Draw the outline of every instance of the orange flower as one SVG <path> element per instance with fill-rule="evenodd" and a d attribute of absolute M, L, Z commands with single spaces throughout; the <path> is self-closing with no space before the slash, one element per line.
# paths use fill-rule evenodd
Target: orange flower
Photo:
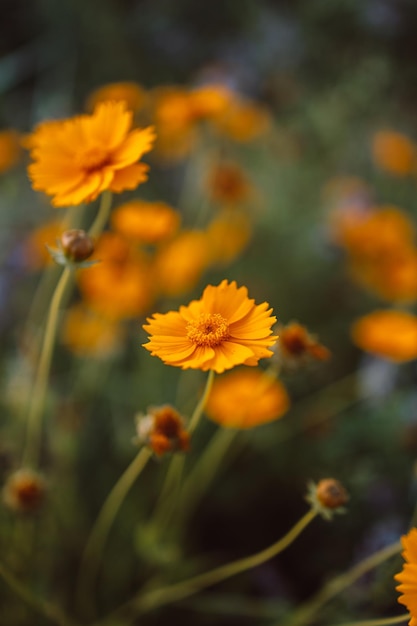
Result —
<path fill-rule="evenodd" d="M 219 216 L 212 220 L 207 229 L 207 236 L 211 257 L 213 263 L 222 265 L 230 263 L 245 249 L 250 239 L 252 230 L 249 218 L 244 214 L 236 209 L 229 211 L 223 211 Z"/>
<path fill-rule="evenodd" d="M 306 358 L 311 357 L 317 360 L 327 360 L 330 356 L 330 351 L 316 340 L 307 330 L 304 326 L 296 322 L 292 322 L 279 330 L 279 340 L 277 346 L 280 351 L 282 358 L 290 365 L 294 365 Z"/>
<path fill-rule="evenodd" d="M 268 111 L 259 105 L 241 98 L 235 97 L 230 106 L 214 119 L 215 124 L 220 132 L 236 141 L 244 143 L 252 141 L 262 135 L 266 133 L 271 126 L 271 117 Z"/>
<path fill-rule="evenodd" d="M 207 182 L 207 186 L 214 201 L 222 204 L 233 205 L 247 200 L 251 192 L 251 186 L 246 176 L 241 168 L 236 164 L 232 162 L 221 162 L 216 165 L 209 174 Z"/>
<path fill-rule="evenodd" d="M 208 266 L 211 259 L 210 241 L 204 232 L 195 230 L 181 231 L 178 236 L 171 241 L 159 251 L 155 261 L 154 271 L 156 288 L 163 294 L 171 296 L 178 296 L 186 293 L 195 286 Z"/>
<path fill-rule="evenodd" d="M 129 189 L 134 189 L 147 178 L 148 165 L 136 162 L 151 149 L 155 136 L 152 128 L 131 130 L 132 122 L 132 112 L 127 111 L 123 102 L 106 102 L 98 105 L 91 116 L 84 115 L 59 122 L 55 121 L 42 124 L 37 128 L 29 139 L 29 145 L 34 163 L 29 166 L 28 171 L 34 189 L 43 191 L 52 196 L 52 204 L 56 206 L 77 205 L 84 202 L 92 202 L 102 191 L 109 190 L 116 193 Z"/>
<path fill-rule="evenodd" d="M 189 95 L 190 107 L 191 116 L 195 119 L 208 119 L 224 112 L 230 104 L 233 97 L 232 93 L 224 85 L 207 84 L 192 90 Z"/>
<path fill-rule="evenodd" d="M 352 340 L 360 348 L 375 355 L 397 362 L 404 362 L 417 358 L 417 317 L 407 312 L 394 310 L 379 310 L 366 315 L 355 322 L 352 328 Z"/>
<path fill-rule="evenodd" d="M 124 101 L 127 108 L 135 112 L 144 107 L 147 101 L 147 95 L 145 90 L 138 84 L 134 82 L 116 82 L 103 85 L 92 92 L 89 96 L 86 105 L 86 109 L 89 111 L 93 111 L 97 104 L 107 101 Z"/>
<path fill-rule="evenodd" d="M 21 147 L 19 134 L 15 131 L 11 130 L 5 130 L 0 132 L 0 174 L 10 169 L 19 161 L 21 153 Z"/>
<path fill-rule="evenodd" d="M 246 287 L 237 287 L 236 282 L 223 281 L 217 286 L 207 285 L 200 300 L 194 300 L 187 306 L 180 307 L 179 311 L 172 311 L 165 314 L 155 313 L 143 327 L 150 335 L 150 342 L 143 345 L 153 356 L 158 356 L 167 364 L 187 369 L 213 370 L 220 373 L 237 365 L 242 364 L 253 366 L 257 364 L 260 358 L 273 356 L 269 349 L 278 338 L 272 335 L 271 327 L 277 319 L 271 315 L 267 302 L 256 306 L 253 299 L 249 299 Z"/>
<path fill-rule="evenodd" d="M 380 168 L 398 176 L 404 176 L 411 173 L 414 170 L 416 162 L 416 146 L 408 137 L 398 132 L 386 130 L 375 133 L 373 141 L 373 155 L 376 163 Z"/>
<path fill-rule="evenodd" d="M 74 306 L 67 312 L 64 322 L 63 329 L 63 343 L 74 353 L 81 356 L 87 356 L 100 358 L 107 355 L 114 353 L 120 345 L 122 337 L 122 329 L 120 325 L 117 321 L 106 318 L 94 311 L 88 309 L 82 303 Z"/>
<path fill-rule="evenodd" d="M 288 395 L 283 385 L 273 377 L 264 372 L 257 370 L 238 370 L 227 374 L 215 380 L 205 409 L 208 417 L 217 423 L 225 427 L 236 428 L 251 428 L 280 418 L 288 411 L 290 402 Z"/>
<path fill-rule="evenodd" d="M 138 437 L 139 441 L 144 443 L 149 446 L 157 456 L 161 456 L 169 452 L 176 451 L 188 451 L 190 438 L 189 434 L 184 427 L 184 421 L 177 411 L 168 405 L 157 407 L 150 407 L 146 416 L 140 414 L 136 417 Z"/>
<path fill-rule="evenodd" d="M 118 207 L 112 214 L 112 225 L 115 230 L 123 235 L 128 239 L 136 240 L 145 243 L 154 244 L 170 237 L 176 232 L 180 221 L 180 217 L 178 212 L 168 205 L 162 202 L 150 202 L 135 200 Z"/>
<path fill-rule="evenodd" d="M 396 588 L 398 592 L 402 594 L 398 599 L 398 602 L 406 606 L 411 614 L 411 618 L 409 622 L 409 626 L 417 626 L 417 528 L 412 528 L 407 535 L 403 536 L 401 540 L 404 550 L 402 554 L 405 561 L 401 572 L 393 577 L 400 583 Z"/>

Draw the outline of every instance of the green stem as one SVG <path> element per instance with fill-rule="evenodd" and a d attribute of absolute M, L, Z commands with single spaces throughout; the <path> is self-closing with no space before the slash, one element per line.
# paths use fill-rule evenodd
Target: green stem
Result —
<path fill-rule="evenodd" d="M 311 619 L 324 604 L 350 586 L 358 579 L 362 576 L 401 551 L 402 547 L 400 540 L 395 542 L 385 547 L 363 560 L 346 572 L 332 579 L 309 601 L 298 609 L 288 622 L 288 626 L 300 626 L 303 624 L 310 623 Z"/>
<path fill-rule="evenodd" d="M 61 609 L 53 605 L 47 601 L 36 596 L 28 589 L 9 571 L 2 565 L 0 563 L 0 576 L 8 586 L 20 599 L 31 607 L 36 611 L 46 617 L 60 626 L 76 626 L 76 623 L 71 620 L 63 613 Z"/>
<path fill-rule="evenodd" d="M 144 612 L 164 605 L 182 600 L 194 594 L 203 589 L 260 565 L 279 554 L 290 545 L 317 515 L 315 509 L 309 509 L 307 513 L 299 520 L 285 536 L 267 548 L 253 555 L 234 561 L 179 583 L 141 593 L 118 609 L 104 621 L 104 623 L 111 623 L 111 619 L 123 618 L 133 610 L 140 612 Z M 103 622 L 99 622 L 93 626 L 103 626 Z"/>
<path fill-rule="evenodd" d="M 101 234 L 105 227 L 109 217 L 111 208 L 112 200 L 112 193 L 108 191 L 104 191 L 101 196 L 101 200 L 97 215 L 95 219 L 88 232 L 88 235 L 93 238 L 97 237 Z"/>
<path fill-rule="evenodd" d="M 71 275 L 71 271 L 67 266 L 62 273 L 58 282 L 51 300 L 45 331 L 42 347 L 27 420 L 27 425 L 26 442 L 23 457 L 23 465 L 38 465 L 39 459 L 42 419 L 49 374 L 54 346 L 58 325 L 59 309 L 66 289 L 69 283 Z"/>
<path fill-rule="evenodd" d="M 82 559 L 76 591 L 76 598 L 80 607 L 91 608 L 93 603 L 92 599 L 94 586 L 98 573 L 103 550 L 111 528 L 119 510 L 127 494 L 153 454 L 148 448 L 142 448 L 119 479 L 109 494 L 103 505 L 87 542 Z"/>
<path fill-rule="evenodd" d="M 209 373 L 204 391 L 191 417 L 188 429 L 191 434 L 196 428 L 204 411 L 204 409 L 211 391 L 214 379 L 214 370 L 210 370 Z"/>
<path fill-rule="evenodd" d="M 388 626 L 393 624 L 397 624 L 411 619 L 410 614 L 403 614 L 403 615 L 391 617 L 392 618 L 385 618 L 359 621 L 345 622 L 341 624 L 337 624 L 336 626 Z"/>

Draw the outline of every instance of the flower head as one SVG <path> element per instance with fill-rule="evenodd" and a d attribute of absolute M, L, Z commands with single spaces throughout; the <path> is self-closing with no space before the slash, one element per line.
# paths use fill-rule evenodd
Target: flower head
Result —
<path fill-rule="evenodd" d="M 398 598 L 398 602 L 406 606 L 411 614 L 410 626 L 417 626 L 417 528 L 412 528 L 407 535 L 402 537 L 402 543 L 404 550 L 402 555 L 405 560 L 402 571 L 394 577 L 400 584 L 396 588 L 402 595 Z"/>
<path fill-rule="evenodd" d="M 373 154 L 376 164 L 382 169 L 396 176 L 404 176 L 410 174 L 414 169 L 416 162 L 416 146 L 406 135 L 392 130 L 384 130 L 376 133 L 373 140 Z"/>
<path fill-rule="evenodd" d="M 277 337 L 272 335 L 271 327 L 277 319 L 271 315 L 272 310 L 266 302 L 256 306 L 254 299 L 249 299 L 246 287 L 237 287 L 236 282 L 223 281 L 217 286 L 207 285 L 200 300 L 194 300 L 187 306 L 180 307 L 179 311 L 171 311 L 165 314 L 155 313 L 143 327 L 150 335 L 150 342 L 143 345 L 152 355 L 159 356 L 166 364 L 188 369 L 213 370 L 220 373 L 237 365 L 242 364 L 253 366 L 257 364 L 260 358 L 273 356 L 269 349 L 275 342 Z"/>
<path fill-rule="evenodd" d="M 289 397 L 283 385 L 271 375 L 259 370 L 238 369 L 215 380 L 205 410 L 209 418 L 215 422 L 225 427 L 236 428 L 251 428 L 274 420 L 283 416 L 289 407 Z"/>
<path fill-rule="evenodd" d="M 343 485 L 337 480 L 333 478 L 326 478 L 321 480 L 316 484 L 311 481 L 306 499 L 318 513 L 320 513 L 324 519 L 330 520 L 335 513 L 345 513 L 344 505 L 348 502 L 349 496 Z"/>
<path fill-rule="evenodd" d="M 46 122 L 38 127 L 30 137 L 28 142 L 34 162 L 29 167 L 28 172 L 34 189 L 43 191 L 52 196 L 52 205 L 59 207 L 93 201 L 102 191 L 109 190 L 116 193 L 129 189 L 134 189 L 147 178 L 148 166 L 137 161 L 151 149 L 155 137 L 152 127 L 132 130 L 132 112 L 127 110 L 124 101 L 110 101 L 98 104 L 92 115 L 84 115 L 61 121 Z"/>
<path fill-rule="evenodd" d="M 351 328 L 353 343 L 363 350 L 395 362 L 404 362 L 417 358 L 417 317 L 404 311 L 394 310 L 377 310 L 358 319 Z"/>
<path fill-rule="evenodd" d="M 44 478 L 32 470 L 27 468 L 22 468 L 10 475 L 3 488 L 3 500 L 7 507 L 15 511 L 27 514 L 36 512 L 44 502 L 46 495 L 46 484 Z"/>
<path fill-rule="evenodd" d="M 128 239 L 151 244 L 155 244 L 170 237 L 177 231 L 180 220 L 180 214 L 170 206 L 162 202 L 150 202 L 138 200 L 133 200 L 118 207 L 112 214 L 112 224 L 115 230 L 123 235 Z"/>
<path fill-rule="evenodd" d="M 168 405 L 157 407 L 150 407 L 146 415 L 139 414 L 136 419 L 137 425 L 138 440 L 143 443 L 149 446 L 158 457 L 168 452 L 177 451 L 188 451 L 190 437 L 184 426 L 184 421 L 177 411 Z"/>
<path fill-rule="evenodd" d="M 139 110 L 145 106 L 147 99 L 146 91 L 137 83 L 127 81 L 129 82 L 118 82 L 105 84 L 93 91 L 89 96 L 86 104 L 86 108 L 88 111 L 92 111 L 98 103 L 109 101 L 124 101 L 128 109 L 135 111 Z"/>
<path fill-rule="evenodd" d="M 327 360 L 330 356 L 330 351 L 316 340 L 307 330 L 304 326 L 296 322 L 292 322 L 280 329 L 278 347 L 280 357 L 285 364 L 292 366 L 298 365 L 307 359 L 312 358 L 316 360 Z"/>

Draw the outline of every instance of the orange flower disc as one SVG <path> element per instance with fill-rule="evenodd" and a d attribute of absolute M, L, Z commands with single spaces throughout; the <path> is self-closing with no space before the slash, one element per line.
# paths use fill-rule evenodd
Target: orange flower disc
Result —
<path fill-rule="evenodd" d="M 143 345 L 152 355 L 160 357 L 164 363 L 184 369 L 200 369 L 204 371 L 211 370 L 220 373 L 237 365 L 242 364 L 253 366 L 258 364 L 259 358 L 270 357 L 273 353 L 268 349 L 276 342 L 277 337 L 272 335 L 271 327 L 277 319 L 271 315 L 272 310 L 266 302 L 256 306 L 254 299 L 249 299 L 246 287 L 237 287 L 236 282 L 223 281 L 217 286 L 207 285 L 200 300 L 194 300 L 187 306 L 180 307 L 179 311 L 171 311 L 165 314 L 155 313 L 143 327 L 149 334 L 150 342 Z"/>
<path fill-rule="evenodd" d="M 152 127 L 132 130 L 132 112 L 127 110 L 124 102 L 109 101 L 98 105 L 92 115 L 83 115 L 59 122 L 55 121 L 42 123 L 27 140 L 34 162 L 29 166 L 28 171 L 34 189 L 43 191 L 52 197 L 52 204 L 57 207 L 91 202 L 103 191 L 108 190 L 118 193 L 128 189 L 134 189 L 147 179 L 148 166 L 137 161 L 151 149 L 155 136 Z"/>

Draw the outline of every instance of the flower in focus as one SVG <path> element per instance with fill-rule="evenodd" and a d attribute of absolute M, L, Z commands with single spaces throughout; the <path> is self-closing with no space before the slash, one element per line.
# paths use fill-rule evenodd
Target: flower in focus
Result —
<path fill-rule="evenodd" d="M 416 163 L 416 146 L 408 137 L 401 133 L 389 130 L 384 130 L 376 133 L 374 137 L 372 147 L 374 160 L 380 168 L 398 176 L 405 176 L 409 174 L 414 170 Z"/>
<path fill-rule="evenodd" d="M 15 131 L 11 130 L 4 130 L 0 132 L 0 173 L 7 171 L 16 165 L 20 159 L 21 153 L 20 135 Z"/>
<path fill-rule="evenodd" d="M 296 322 L 292 322 L 287 325 L 279 329 L 279 338 L 277 344 L 277 352 L 281 360 L 286 364 L 292 366 L 296 365 L 308 358 L 312 358 L 318 360 L 327 360 L 330 356 L 330 351 L 324 346 L 318 342 L 316 338 L 311 335 L 304 326 Z"/>
<path fill-rule="evenodd" d="M 407 534 L 401 538 L 402 545 L 404 549 L 402 555 L 405 561 L 401 572 L 395 575 L 395 579 L 400 583 L 396 588 L 398 592 L 402 594 L 398 599 L 398 602 L 406 606 L 411 614 L 411 618 L 409 622 L 409 626 L 417 626 L 417 528 L 412 528 Z"/>
<path fill-rule="evenodd" d="M 211 261 L 210 241 L 204 232 L 197 230 L 187 230 L 181 232 L 172 240 L 159 250 L 155 259 L 154 270 L 155 284 L 158 291 L 162 294 L 172 296 L 178 296 L 187 293 L 196 285 Z"/>
<path fill-rule="evenodd" d="M 143 108 L 147 101 L 147 94 L 143 87 L 134 82 L 116 82 L 103 85 L 92 92 L 89 96 L 86 105 L 86 109 L 89 111 L 93 111 L 97 104 L 108 101 L 122 101 L 126 104 L 126 108 L 135 112 Z"/>
<path fill-rule="evenodd" d="M 417 317 L 407 312 L 395 310 L 378 310 L 360 318 L 353 324 L 351 333 L 354 344 L 363 350 L 377 356 L 397 362 L 404 362 L 417 358 Z"/>
<path fill-rule="evenodd" d="M 187 306 L 181 306 L 179 311 L 172 311 L 165 314 L 155 313 L 143 327 L 150 334 L 149 343 L 143 345 L 152 355 L 160 357 L 164 363 L 186 369 L 212 370 L 219 373 L 240 364 L 253 366 L 258 364 L 260 358 L 269 357 L 273 354 L 269 349 L 276 341 L 277 337 L 273 336 L 271 327 L 277 319 L 271 315 L 272 311 L 266 302 L 256 305 L 253 299 L 249 299 L 246 287 L 237 287 L 236 282 L 224 280 L 217 286 L 207 285 L 200 300 L 194 300 Z"/>
<path fill-rule="evenodd" d="M 286 390 L 282 384 L 272 376 L 260 370 L 237 370 L 215 379 L 205 410 L 208 417 L 222 426 L 233 428 L 251 428 L 277 419 L 283 416 L 289 408 L 289 398 Z"/>
<path fill-rule="evenodd" d="M 155 137 L 152 127 L 132 130 L 132 111 L 127 111 L 124 103 L 110 101 L 98 105 L 92 115 L 83 115 L 61 121 L 46 122 L 38 127 L 29 138 L 28 142 L 34 162 L 27 168 L 34 190 L 43 191 L 52 196 L 52 204 L 57 207 L 91 202 L 103 191 L 108 190 L 118 193 L 128 189 L 134 189 L 147 178 L 148 165 L 137 162 L 147 152 L 151 150 Z"/>
<path fill-rule="evenodd" d="M 28 468 L 22 468 L 10 475 L 3 488 L 3 500 L 7 507 L 17 512 L 28 514 L 36 512 L 41 507 L 44 502 L 46 494 L 46 485 L 45 481 L 39 474 Z"/>
<path fill-rule="evenodd" d="M 149 202 L 137 200 L 133 200 L 120 206 L 112 212 L 111 221 L 114 230 L 122 234 L 125 238 L 145 243 L 154 244 L 173 236 L 178 228 L 180 220 L 180 214 L 168 205 L 162 202 Z"/>
<path fill-rule="evenodd" d="M 100 358 L 114 353 L 120 345 L 123 337 L 123 330 L 120 324 L 117 320 L 107 318 L 96 311 L 89 310 L 84 304 L 80 303 L 71 307 L 65 316 L 62 333 L 63 344 L 72 352 L 80 356 L 96 357 Z"/>
<path fill-rule="evenodd" d="M 136 418 L 136 424 L 138 437 L 138 441 L 150 447 L 157 456 L 161 456 L 167 452 L 180 451 L 187 451 L 189 448 L 190 435 L 184 427 L 184 420 L 175 409 L 168 405 L 157 407 L 150 407 L 146 415 L 139 414 Z"/>

